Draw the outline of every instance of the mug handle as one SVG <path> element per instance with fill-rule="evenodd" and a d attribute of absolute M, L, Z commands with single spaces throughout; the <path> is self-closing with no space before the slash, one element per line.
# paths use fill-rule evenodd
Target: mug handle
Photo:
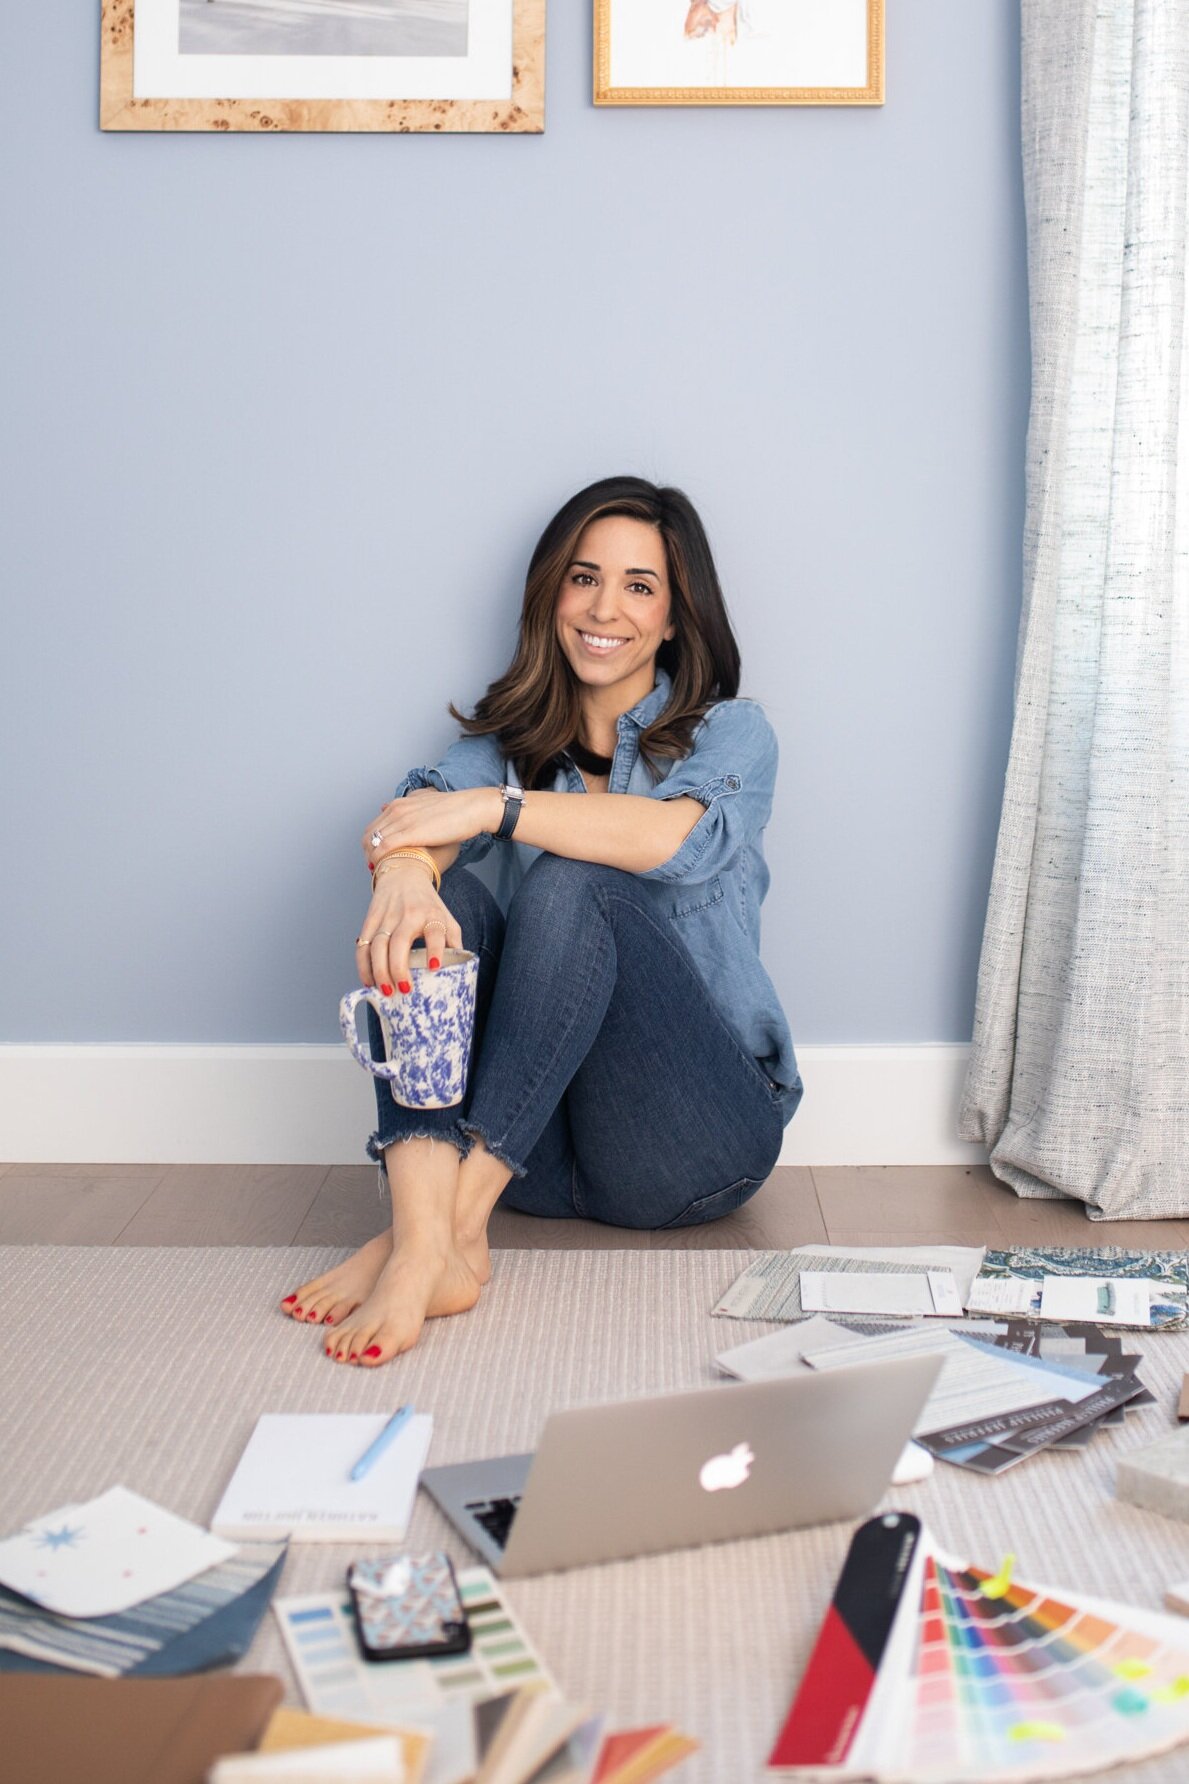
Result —
<path fill-rule="evenodd" d="M 365 1001 L 371 1004 L 381 1025 L 391 1037 L 384 1012 L 377 1004 L 374 988 L 362 987 L 345 995 L 340 1002 L 340 1025 L 344 1040 L 358 1063 L 373 1075 L 393 1083 L 398 1077 L 397 1069 L 389 1062 L 376 1060 L 357 1034 L 356 1011 L 359 1003 Z"/>

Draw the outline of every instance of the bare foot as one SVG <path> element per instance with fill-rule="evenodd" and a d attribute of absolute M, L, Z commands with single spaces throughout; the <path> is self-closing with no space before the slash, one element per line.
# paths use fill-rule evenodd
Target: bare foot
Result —
<path fill-rule="evenodd" d="M 485 1221 L 476 1236 L 473 1228 L 456 1228 L 456 1246 L 459 1254 L 466 1263 L 481 1286 L 486 1285 L 490 1279 L 492 1271 L 490 1252 Z"/>
<path fill-rule="evenodd" d="M 416 1344 L 425 1318 L 450 1315 L 471 1309 L 479 1300 L 481 1284 L 457 1249 L 440 1250 L 409 1239 L 385 1263 L 368 1298 L 342 1324 L 338 1334 L 326 1340 L 326 1353 L 337 1361 L 377 1366 Z"/>
<path fill-rule="evenodd" d="M 325 1274 L 306 1283 L 281 1303 L 281 1310 L 294 1319 L 337 1326 L 370 1295 L 384 1266 L 391 1255 L 393 1243 L 391 1231 L 387 1230 L 369 1241 L 349 1259 Z"/>

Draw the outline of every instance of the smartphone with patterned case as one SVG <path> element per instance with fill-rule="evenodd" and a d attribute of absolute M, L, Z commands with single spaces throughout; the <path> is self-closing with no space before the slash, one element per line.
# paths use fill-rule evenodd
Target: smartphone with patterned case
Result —
<path fill-rule="evenodd" d="M 368 1660 L 430 1658 L 465 1652 L 471 1647 L 471 1633 L 450 1558 L 442 1551 L 353 1563 L 347 1577 L 361 1649 Z"/>

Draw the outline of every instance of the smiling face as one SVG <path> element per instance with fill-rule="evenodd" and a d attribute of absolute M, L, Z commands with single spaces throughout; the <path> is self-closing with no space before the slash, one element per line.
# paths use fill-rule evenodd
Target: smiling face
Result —
<path fill-rule="evenodd" d="M 626 516 L 609 514 L 590 523 L 582 532 L 563 580 L 556 610 L 556 633 L 562 649 L 585 694 L 600 710 L 613 703 L 618 712 L 628 711 L 651 691 L 655 682 L 655 660 L 661 644 L 675 636 L 666 550 L 660 531 L 651 524 Z"/>

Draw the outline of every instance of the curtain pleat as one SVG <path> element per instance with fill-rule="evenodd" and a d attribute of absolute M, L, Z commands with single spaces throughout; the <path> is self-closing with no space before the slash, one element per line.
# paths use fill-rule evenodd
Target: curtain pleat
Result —
<path fill-rule="evenodd" d="M 1189 603 L 1189 392 L 1185 352 L 1186 182 L 1189 171 L 1189 4 L 1167 0 L 1023 0 L 1022 148 L 1027 220 L 1033 379 L 1027 446 L 1024 584 L 1012 742 L 979 974 L 973 1046 L 960 1119 L 961 1136 L 988 1144 L 993 1170 L 1022 1196 L 1078 1198 L 1099 1219 L 1189 1214 L 1189 756 L 1187 626 Z"/>

